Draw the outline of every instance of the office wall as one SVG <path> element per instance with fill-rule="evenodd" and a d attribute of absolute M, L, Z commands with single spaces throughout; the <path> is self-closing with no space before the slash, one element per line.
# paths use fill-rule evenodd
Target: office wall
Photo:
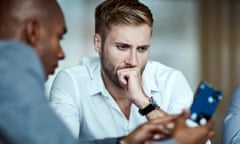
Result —
<path fill-rule="evenodd" d="M 223 0 L 219 1 L 211 0 L 200 0 L 199 7 L 199 18 L 200 30 L 199 28 L 200 42 L 201 76 L 199 77 L 211 82 L 215 86 L 223 90 L 223 99 L 218 107 L 216 112 L 214 116 L 215 124 L 215 128 L 216 134 L 213 139 L 213 143 L 220 144 L 221 142 L 223 129 L 222 128 L 223 124 L 223 120 L 226 114 L 231 98 L 233 92 L 235 88 L 239 82 L 240 78 L 239 71 L 240 73 L 240 45 L 239 41 L 240 35 L 240 14 L 240 0 Z"/>

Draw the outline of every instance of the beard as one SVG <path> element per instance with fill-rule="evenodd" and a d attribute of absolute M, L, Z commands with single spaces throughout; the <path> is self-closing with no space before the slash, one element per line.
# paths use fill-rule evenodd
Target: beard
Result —
<path fill-rule="evenodd" d="M 102 69 L 102 71 L 105 75 L 115 86 L 121 89 L 123 89 L 123 88 L 120 83 L 118 78 L 117 71 L 121 69 L 128 68 L 134 68 L 130 65 L 127 65 L 123 67 L 119 68 L 118 67 L 115 71 L 115 67 L 113 63 L 111 63 L 111 61 L 107 58 L 105 57 L 104 53 L 105 52 L 101 53 L 100 58 Z M 146 63 L 141 69 L 141 76 L 143 72 L 145 68 Z"/>
<path fill-rule="evenodd" d="M 101 61 L 102 71 L 109 80 L 117 87 L 121 89 L 123 89 L 123 88 L 120 83 L 118 79 L 117 73 L 118 72 L 113 69 L 115 69 L 113 64 L 103 55 L 105 54 L 101 54 L 100 59 Z"/>

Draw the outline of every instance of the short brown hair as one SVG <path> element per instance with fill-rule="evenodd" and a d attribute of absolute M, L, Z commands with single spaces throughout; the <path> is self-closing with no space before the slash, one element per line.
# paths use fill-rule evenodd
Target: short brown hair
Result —
<path fill-rule="evenodd" d="M 135 25 L 146 24 L 150 26 L 151 28 L 153 25 L 153 17 L 151 12 L 149 8 L 145 5 L 137 0 L 105 0 L 105 1 L 96 7 L 95 14 L 95 33 L 96 33 L 100 34 L 104 42 L 106 36 L 112 25 L 122 25 L 120 24 L 127 25 Z"/>

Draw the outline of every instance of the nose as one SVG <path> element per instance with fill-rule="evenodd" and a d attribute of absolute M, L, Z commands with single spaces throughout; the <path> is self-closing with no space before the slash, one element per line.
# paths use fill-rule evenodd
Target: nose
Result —
<path fill-rule="evenodd" d="M 65 58 L 65 54 L 62 48 L 60 47 L 58 55 L 58 59 L 61 60 L 63 60 Z"/>
<path fill-rule="evenodd" d="M 126 61 L 126 64 L 131 66 L 132 67 L 138 66 L 137 65 L 137 55 L 136 51 L 132 50 L 129 54 L 129 55 Z"/>

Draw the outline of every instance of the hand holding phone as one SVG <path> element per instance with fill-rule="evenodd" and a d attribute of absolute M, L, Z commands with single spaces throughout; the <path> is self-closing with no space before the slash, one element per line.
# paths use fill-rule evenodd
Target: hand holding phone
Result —
<path fill-rule="evenodd" d="M 200 125 L 202 125 L 206 123 L 212 116 L 217 106 L 222 99 L 222 93 L 220 90 L 216 89 L 209 85 L 208 84 L 207 82 L 203 81 L 199 84 L 199 85 L 197 90 L 195 94 L 193 103 L 190 109 L 190 119 L 196 122 Z"/>

